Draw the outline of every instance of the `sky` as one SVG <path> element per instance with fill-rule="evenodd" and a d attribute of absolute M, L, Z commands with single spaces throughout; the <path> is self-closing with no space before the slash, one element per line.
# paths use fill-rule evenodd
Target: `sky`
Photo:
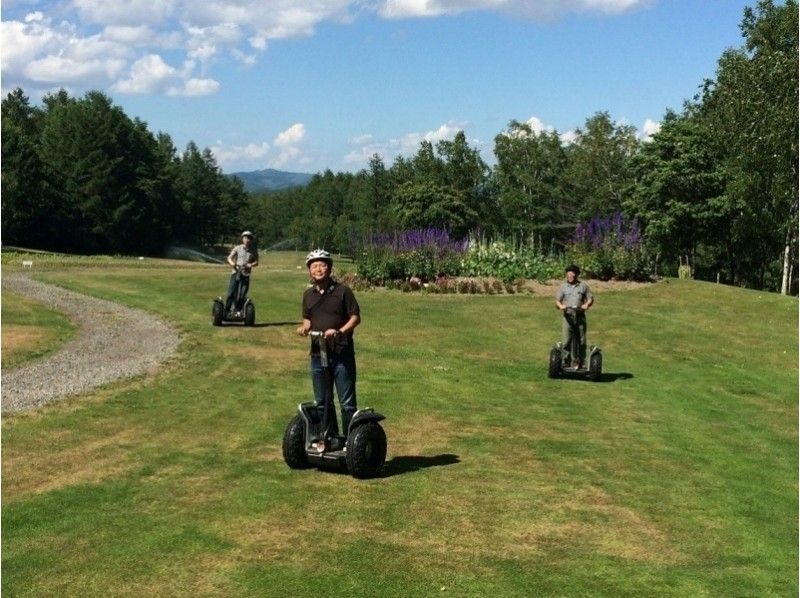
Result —
<path fill-rule="evenodd" d="M 616 123 L 635 126 L 643 140 L 655 133 L 667 109 L 680 111 L 685 101 L 693 98 L 704 80 L 713 77 L 723 51 L 743 44 L 739 27 L 744 9 L 756 0 L 34 0 L 3 0 L 0 36 L 0 84 L 3 96 L 20 86 L 36 106 L 44 95 L 62 88 L 77 97 L 89 90 L 102 90 L 130 116 L 144 120 L 152 132 L 168 132 L 180 152 L 191 141 L 211 149 L 224 173 L 273 168 L 295 172 L 360 171 L 375 153 L 389 166 L 397 156 L 413 156 L 422 141 L 450 140 L 460 130 L 491 166 L 495 137 L 508 128 L 510 121 L 528 122 L 536 130 L 558 131 L 565 143 L 597 112 L 606 111 Z"/>

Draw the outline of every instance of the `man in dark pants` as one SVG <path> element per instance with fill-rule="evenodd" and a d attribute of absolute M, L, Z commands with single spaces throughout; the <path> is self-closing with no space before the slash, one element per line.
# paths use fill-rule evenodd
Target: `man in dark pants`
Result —
<path fill-rule="evenodd" d="M 239 298 L 246 297 L 249 287 L 251 269 L 258 265 L 258 252 L 253 242 L 253 233 L 249 231 L 244 231 L 241 237 L 242 243 L 233 247 L 227 259 L 228 264 L 234 268 L 230 278 L 228 292 L 225 304 L 225 312 L 229 313 L 233 309 L 238 310 L 242 309 L 242 305 L 234 305 L 237 298 L 237 289 Z"/>
<path fill-rule="evenodd" d="M 332 400 L 333 390 L 330 386 L 328 376 L 320 361 L 319 342 L 326 342 L 329 366 L 341 407 L 343 434 L 346 435 L 349 424 L 357 409 L 356 392 L 356 368 L 353 338 L 353 331 L 360 323 L 360 308 L 351 289 L 331 278 L 333 263 L 331 255 L 325 250 L 317 249 L 308 254 L 306 261 L 312 283 L 303 295 L 302 306 L 303 323 L 297 330 L 298 335 L 307 336 L 312 330 L 324 332 L 324 340 L 312 339 L 310 369 L 316 404 L 321 412 L 328 397 Z M 335 417 L 331 432 L 337 435 Z"/>
<path fill-rule="evenodd" d="M 586 333 L 587 325 L 585 313 L 594 303 L 593 296 L 587 284 L 577 278 L 581 270 L 575 265 L 571 265 L 566 268 L 566 280 L 559 289 L 556 295 L 556 306 L 564 316 L 562 323 L 562 339 L 564 348 L 570 352 L 571 367 L 581 367 L 585 361 L 586 347 Z M 579 355 L 572 354 L 571 342 L 573 330 L 566 313 L 567 308 L 580 310 L 576 314 L 580 345 Z"/>

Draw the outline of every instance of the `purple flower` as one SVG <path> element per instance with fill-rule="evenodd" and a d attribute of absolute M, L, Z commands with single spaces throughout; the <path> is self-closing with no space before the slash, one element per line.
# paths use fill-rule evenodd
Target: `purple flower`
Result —
<path fill-rule="evenodd" d="M 463 253 L 467 248 L 467 239 L 452 239 L 447 229 L 428 228 L 426 229 L 415 229 L 390 233 L 384 233 L 374 234 L 365 241 L 365 246 L 374 250 L 386 250 L 403 253 L 420 250 L 426 250 L 438 255 L 454 252 Z"/>
<path fill-rule="evenodd" d="M 636 218 L 628 224 L 621 212 L 618 211 L 606 218 L 596 215 L 585 223 L 577 223 L 573 243 L 583 245 L 589 245 L 594 249 L 598 249 L 604 246 L 621 246 L 630 251 L 639 249 L 642 241 L 640 222 Z"/>

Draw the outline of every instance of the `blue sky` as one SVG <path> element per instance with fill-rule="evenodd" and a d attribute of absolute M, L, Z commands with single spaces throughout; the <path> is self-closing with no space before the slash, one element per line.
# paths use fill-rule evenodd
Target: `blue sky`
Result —
<path fill-rule="evenodd" d="M 736 0 L 296 0 L 4 0 L 2 8 L 2 93 L 20 85 L 36 104 L 44 93 L 63 87 L 75 96 L 96 88 L 108 93 L 129 115 L 146 121 L 151 130 L 169 132 L 180 151 L 190 141 L 213 150 L 224 172 L 270 168 L 303 172 L 360 170 L 376 152 L 389 164 L 398 155 L 413 155 L 423 140 L 451 139 L 460 129 L 490 164 L 494 139 L 514 119 L 561 133 L 567 143 L 572 132 L 597 111 L 608 111 L 615 121 L 635 126 L 643 138 L 655 130 L 668 107 L 679 111 L 684 101 L 694 96 L 703 80 L 714 76 L 717 61 L 725 49 L 742 45 L 739 27 L 744 8 L 755 3 Z"/>

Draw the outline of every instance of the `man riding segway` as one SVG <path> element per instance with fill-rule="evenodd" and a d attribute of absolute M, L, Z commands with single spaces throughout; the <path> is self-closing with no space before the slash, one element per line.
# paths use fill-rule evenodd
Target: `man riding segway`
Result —
<path fill-rule="evenodd" d="M 568 349 L 570 360 L 568 366 L 577 369 L 581 367 L 585 361 L 586 347 L 586 320 L 585 313 L 594 303 L 593 296 L 587 284 L 578 279 L 580 272 L 579 266 L 571 265 L 566 268 L 566 280 L 559 289 L 556 295 L 556 306 L 565 315 L 562 324 L 562 339 L 564 347 Z M 579 349 L 578 354 L 574 354 L 572 339 L 577 328 L 579 335 Z"/>
<path fill-rule="evenodd" d="M 225 302 L 219 297 L 214 300 L 212 310 L 212 325 L 219 326 L 223 321 L 242 322 L 247 326 L 253 326 L 255 319 L 255 307 L 253 303 L 247 296 L 249 289 L 251 271 L 259 262 L 258 251 L 255 245 L 253 232 L 244 231 L 241 236 L 242 243 L 234 246 L 227 258 L 227 263 L 233 268 L 230 278 L 228 290 Z"/>
<path fill-rule="evenodd" d="M 327 403 L 326 393 L 332 393 L 327 374 L 320 360 L 320 343 L 326 343 L 330 372 L 340 403 L 343 432 L 347 431 L 351 418 L 357 409 L 356 396 L 356 367 L 353 340 L 353 331 L 361 322 L 359 304 L 350 288 L 333 280 L 331 276 L 333 261 L 328 251 L 318 249 L 308 254 L 306 262 L 313 285 L 305 291 L 302 301 L 303 322 L 297 331 L 299 335 L 306 336 L 313 330 L 323 331 L 323 337 L 312 339 L 311 360 L 311 374 L 316 404 L 321 411 Z M 332 434 L 337 435 L 335 416 L 332 420 Z"/>
<path fill-rule="evenodd" d="M 595 346 L 591 348 L 588 367 L 586 361 L 586 335 L 587 325 L 585 313 L 594 304 L 594 298 L 587 284 L 579 279 L 580 269 L 575 265 L 571 265 L 566 268 L 566 280 L 560 287 L 556 295 L 556 307 L 563 312 L 562 329 L 562 342 L 555 345 L 551 351 L 549 373 L 551 378 L 557 377 L 563 372 L 584 375 L 588 375 L 591 380 L 599 379 L 602 366 L 602 356 L 599 347 Z"/>
<path fill-rule="evenodd" d="M 351 289 L 330 277 L 333 264 L 332 256 L 326 250 L 318 249 L 308 254 L 306 261 L 312 283 L 302 296 L 302 324 L 297 330 L 298 336 L 311 336 L 310 367 L 315 403 L 304 403 L 299 406 L 299 412 L 287 427 L 283 442 L 283 457 L 291 468 L 301 468 L 311 465 L 345 465 L 353 477 L 364 478 L 376 476 L 384 464 L 387 446 L 385 434 L 379 423 L 385 416 L 369 408 L 358 410 L 356 400 L 356 366 L 352 332 L 360 323 L 360 308 Z M 342 431 L 339 433 L 333 401 L 334 386 L 341 406 Z"/>

